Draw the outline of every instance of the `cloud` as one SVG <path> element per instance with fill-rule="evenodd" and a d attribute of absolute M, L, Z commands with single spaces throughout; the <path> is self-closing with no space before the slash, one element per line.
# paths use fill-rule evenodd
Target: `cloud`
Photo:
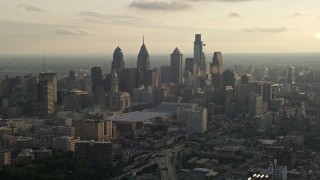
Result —
<path fill-rule="evenodd" d="M 83 11 L 78 14 L 83 17 L 84 17 L 84 20 L 88 22 L 102 22 L 106 23 L 123 22 L 127 22 L 132 21 L 130 22 L 137 20 L 138 18 L 132 16 L 128 16 L 114 15 L 97 12 L 91 11 Z"/>
<path fill-rule="evenodd" d="M 295 12 L 294 11 L 293 16 L 303 16 L 303 14 L 299 12 Z"/>
<path fill-rule="evenodd" d="M 88 35 L 90 34 L 89 31 L 82 29 L 78 29 L 62 28 L 58 28 L 60 29 L 56 29 L 55 32 L 54 30 L 55 34 L 60 35 Z"/>
<path fill-rule="evenodd" d="M 241 17 L 241 14 L 237 12 L 229 12 L 228 17 L 234 18 L 239 17 Z"/>
<path fill-rule="evenodd" d="M 134 0 L 129 6 L 129 7 L 134 8 L 145 10 L 153 10 L 170 11 L 174 11 L 190 9 L 192 6 L 189 4 L 185 2 L 180 0 L 181 1 L 175 0 L 170 2 L 166 2 L 155 0 Z"/>
<path fill-rule="evenodd" d="M 45 11 L 39 7 L 35 6 L 36 5 L 24 4 L 20 4 L 15 7 L 20 8 L 21 8 L 31 12 L 40 12 Z"/>
<path fill-rule="evenodd" d="M 287 27 L 281 26 L 279 27 L 262 27 L 248 28 L 244 28 L 243 31 L 248 32 L 257 32 L 272 33 L 276 33 L 288 31 Z"/>

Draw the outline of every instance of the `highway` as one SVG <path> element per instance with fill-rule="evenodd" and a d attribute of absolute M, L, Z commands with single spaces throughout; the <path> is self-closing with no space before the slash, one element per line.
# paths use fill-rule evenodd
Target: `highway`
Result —
<path fill-rule="evenodd" d="M 124 168 L 124 170 L 129 169 L 131 169 L 129 172 L 127 172 L 115 178 L 112 179 L 114 180 L 119 180 L 124 177 L 129 175 L 134 174 L 156 163 L 157 163 L 160 169 L 161 180 L 174 180 L 178 179 L 174 164 L 172 164 L 171 159 L 173 155 L 172 151 L 175 152 L 185 151 L 185 150 L 193 148 L 199 145 L 197 144 L 193 145 L 187 148 L 184 148 L 184 144 L 188 142 L 199 141 L 203 142 L 209 139 L 216 138 L 214 137 L 220 136 L 229 132 L 235 129 L 243 126 L 248 121 L 243 121 L 235 123 L 231 123 L 228 125 L 223 129 L 215 130 L 217 131 L 210 132 L 199 137 L 196 137 L 183 142 L 177 143 L 174 147 L 165 149 L 161 151 L 155 151 L 149 154 L 157 153 L 155 154 L 163 154 L 163 157 L 149 158 L 149 161 L 145 164 L 136 168 L 132 169 L 133 167 L 132 165 L 129 167 Z M 144 155 L 140 157 L 147 157 Z"/>

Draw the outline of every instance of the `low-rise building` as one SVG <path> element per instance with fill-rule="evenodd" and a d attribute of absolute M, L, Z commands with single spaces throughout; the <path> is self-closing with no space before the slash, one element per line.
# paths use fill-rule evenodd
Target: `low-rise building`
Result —
<path fill-rule="evenodd" d="M 17 148 L 18 150 L 27 149 L 31 149 L 33 147 L 33 143 L 34 139 L 32 137 L 28 137 L 18 136 L 17 139 Z"/>
<path fill-rule="evenodd" d="M 0 151 L 0 170 L 3 166 L 8 165 L 12 164 L 11 163 L 11 152 L 9 151 Z"/>
<path fill-rule="evenodd" d="M 75 145 L 79 140 L 80 142 L 80 138 L 78 136 L 77 138 L 72 136 L 59 136 L 54 139 L 54 149 L 58 150 L 69 151 L 75 151 Z"/>
<path fill-rule="evenodd" d="M 23 149 L 21 153 L 19 154 L 18 155 L 16 159 L 16 161 L 17 161 L 22 164 L 29 165 L 31 164 L 34 159 L 34 154 L 32 149 Z"/>
<path fill-rule="evenodd" d="M 36 150 L 32 153 L 34 153 L 34 157 L 35 159 L 39 159 L 48 157 L 52 155 L 52 150 L 44 148 L 43 148 L 39 150 Z"/>

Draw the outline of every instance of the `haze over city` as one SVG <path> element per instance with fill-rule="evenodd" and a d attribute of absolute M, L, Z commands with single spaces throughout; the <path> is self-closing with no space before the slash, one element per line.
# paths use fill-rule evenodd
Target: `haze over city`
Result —
<path fill-rule="evenodd" d="M 319 52 L 320 42 L 320 0 L 314 0 L 187 0 L 123 0 L 119 1 L 99 0 L 70 0 L 66 1 L 58 0 L 54 1 L 44 0 L 2 0 L 0 8 L 0 54 L 39 54 L 45 50 L 48 54 L 90 54 L 94 53 L 111 54 L 116 46 L 120 46 L 125 54 L 136 54 L 140 47 L 143 34 L 151 54 L 169 54 L 177 45 L 183 53 L 192 53 L 192 44 L 193 38 L 192 34 L 201 33 L 205 39 L 206 46 L 204 50 L 209 52 L 222 51 L 227 53 L 262 52 Z"/>
<path fill-rule="evenodd" d="M 0 13 L 0 180 L 37 179 L 78 180 L 130 180 L 285 180 L 320 179 L 320 0 L 112 0 L 1 0 Z"/>

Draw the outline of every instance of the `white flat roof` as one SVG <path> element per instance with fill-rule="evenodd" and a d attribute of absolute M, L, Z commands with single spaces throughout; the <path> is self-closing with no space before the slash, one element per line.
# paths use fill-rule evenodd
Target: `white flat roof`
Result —
<path fill-rule="evenodd" d="M 141 111 L 134 112 L 123 114 L 119 116 L 113 116 L 109 117 L 110 119 L 111 120 L 115 122 L 145 122 L 149 120 L 150 119 L 162 116 L 165 116 L 170 115 L 176 113 L 178 108 L 181 108 L 190 109 L 194 106 L 198 106 L 196 104 L 188 103 L 177 103 L 167 102 L 163 102 L 158 105 L 158 106 L 151 109 L 148 109 Z"/>
<path fill-rule="evenodd" d="M 169 115 L 169 113 L 159 112 L 153 112 L 137 111 L 138 112 L 133 112 L 124 114 L 119 116 L 113 116 L 109 117 L 110 119 L 111 120 L 115 122 L 141 122 L 148 121 L 150 119 L 158 117 L 163 116 Z"/>

